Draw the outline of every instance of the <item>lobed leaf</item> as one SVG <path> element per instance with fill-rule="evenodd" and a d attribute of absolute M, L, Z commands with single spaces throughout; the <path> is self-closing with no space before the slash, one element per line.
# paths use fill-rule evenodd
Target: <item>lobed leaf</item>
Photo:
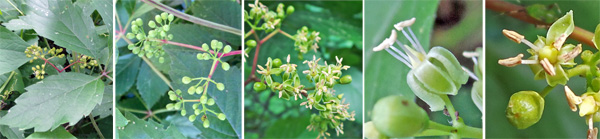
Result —
<path fill-rule="evenodd" d="M 152 120 L 148 121 L 145 121 L 136 117 L 136 116 L 132 114 L 127 112 L 125 116 L 130 122 L 122 129 L 118 129 L 119 138 L 125 138 L 123 139 L 134 138 L 138 139 L 141 138 L 174 138 L 178 139 L 185 138 L 182 134 L 178 132 L 176 127 L 168 127 L 165 129 L 161 124 L 157 123 Z"/>
<path fill-rule="evenodd" d="M 140 68 L 137 78 L 136 86 L 139 93 L 145 103 L 147 108 L 152 108 L 155 103 L 157 103 L 162 96 L 165 95 L 169 88 L 161 78 L 144 62 L 143 62 Z"/>
<path fill-rule="evenodd" d="M 48 138 L 52 138 L 69 139 L 77 139 L 77 138 L 63 128 L 59 128 L 57 129 L 52 131 L 44 132 L 36 132 L 28 136 L 27 139 L 33 139 Z"/>
<path fill-rule="evenodd" d="M 6 73 L 16 69 L 31 59 L 26 56 L 24 52 L 29 45 L 17 35 L 5 28 L 0 26 L 0 68 L 0 74 Z"/>
<path fill-rule="evenodd" d="M 69 122 L 69 125 L 75 125 L 83 116 L 90 114 L 94 107 L 102 101 L 104 89 L 104 83 L 99 78 L 79 73 L 69 73 L 60 74 L 55 76 L 50 76 L 39 82 L 26 88 L 27 92 L 23 94 L 15 100 L 16 105 L 8 110 L 8 114 L 0 119 L 0 124 L 7 125 L 11 127 L 18 127 L 21 129 L 35 128 L 35 132 L 43 132 L 55 129 L 62 124 Z"/>

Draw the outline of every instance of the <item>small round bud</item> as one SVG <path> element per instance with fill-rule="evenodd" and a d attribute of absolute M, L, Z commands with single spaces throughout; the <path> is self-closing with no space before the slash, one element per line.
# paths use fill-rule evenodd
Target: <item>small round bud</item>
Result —
<path fill-rule="evenodd" d="M 193 95 L 195 93 L 196 87 L 192 86 L 190 88 L 189 86 L 188 93 L 188 94 Z"/>
<path fill-rule="evenodd" d="M 137 36 L 135 34 L 131 33 L 127 33 L 126 37 L 129 39 L 133 39 Z"/>
<path fill-rule="evenodd" d="M 145 39 L 145 36 L 142 34 L 137 34 L 136 39 L 141 40 Z"/>
<path fill-rule="evenodd" d="M 129 44 L 127 48 L 130 50 L 134 50 L 132 49 L 136 47 L 135 46 L 134 44 Z"/>
<path fill-rule="evenodd" d="M 295 9 L 291 4 L 289 7 L 288 5 L 286 12 L 288 15 L 291 14 L 295 11 Z"/>
<path fill-rule="evenodd" d="M 168 34 L 167 37 L 168 40 L 172 40 L 173 38 L 173 34 Z"/>
<path fill-rule="evenodd" d="M 164 12 L 160 14 L 162 15 L 161 16 L 162 20 L 167 20 L 168 18 L 168 13 Z"/>
<path fill-rule="evenodd" d="M 255 40 L 251 39 L 247 41 L 246 40 L 246 44 L 245 42 L 247 48 L 254 48 L 257 44 L 257 42 Z"/>
<path fill-rule="evenodd" d="M 204 57 L 202 53 L 198 53 L 197 55 L 197 59 L 200 60 L 204 60 Z"/>
<path fill-rule="evenodd" d="M 202 46 L 202 49 L 205 51 L 209 51 L 209 47 L 205 42 Z"/>
<path fill-rule="evenodd" d="M 174 15 L 170 14 L 169 13 L 168 18 L 169 22 L 172 22 L 174 19 Z"/>
<path fill-rule="evenodd" d="M 282 63 L 281 59 L 277 58 L 272 61 L 272 66 L 275 67 L 279 67 L 283 64 Z"/>
<path fill-rule="evenodd" d="M 153 21 L 149 21 L 148 26 L 151 28 L 155 28 L 156 27 L 156 23 Z"/>
<path fill-rule="evenodd" d="M 230 69 L 230 65 L 226 62 L 224 62 L 220 65 L 222 65 L 222 69 L 226 71 L 228 71 Z"/>
<path fill-rule="evenodd" d="M 204 88 L 201 86 L 200 86 L 196 88 L 195 93 L 197 94 L 201 94 L 202 93 Z"/>
<path fill-rule="evenodd" d="M 206 104 L 208 100 L 209 99 L 205 96 L 207 95 L 202 95 L 200 99 L 200 101 L 202 104 Z"/>
<path fill-rule="evenodd" d="M 186 114 L 186 110 L 181 110 L 181 116 L 185 116 Z"/>
<path fill-rule="evenodd" d="M 160 15 L 155 15 L 155 21 L 159 23 L 162 23 L 162 19 Z"/>
<path fill-rule="evenodd" d="M 174 92 L 178 95 L 181 95 L 182 91 L 178 89 Z"/>
<path fill-rule="evenodd" d="M 182 103 L 180 102 L 176 103 L 175 103 L 173 108 L 177 110 L 181 109 Z"/>
<path fill-rule="evenodd" d="M 199 115 L 201 112 L 201 110 L 197 109 L 197 107 L 199 105 L 193 105 L 196 106 L 196 108 L 194 112 L 195 115 Z M 197 102 L 197 104 L 198 104 L 198 103 Z"/>
<path fill-rule="evenodd" d="M 227 53 L 231 52 L 231 48 L 232 49 L 230 45 L 226 45 L 223 50 L 223 53 Z"/>
<path fill-rule="evenodd" d="M 224 89 L 225 88 L 223 83 L 217 83 L 216 85 L 218 90 L 223 91 Z"/>
<path fill-rule="evenodd" d="M 138 54 L 140 52 L 140 48 L 138 47 L 134 47 L 136 48 L 133 48 L 132 52 L 135 54 Z"/>
<path fill-rule="evenodd" d="M 340 79 L 340 83 L 343 84 L 348 84 L 352 82 L 352 77 L 350 75 L 346 75 L 344 76 Z"/>
<path fill-rule="evenodd" d="M 266 85 L 262 82 L 255 82 L 253 87 L 254 87 L 255 92 L 260 92 L 266 89 Z"/>
<path fill-rule="evenodd" d="M 171 101 L 175 101 L 177 98 L 178 97 L 174 94 L 170 95 L 172 94 L 169 94 L 169 98 Z"/>
<path fill-rule="evenodd" d="M 170 26 L 168 25 L 164 25 L 163 28 L 164 31 L 169 31 L 170 30 Z"/>
<path fill-rule="evenodd" d="M 174 106 L 173 103 L 168 103 L 166 106 L 167 111 L 168 110 L 172 110 Z"/>
<path fill-rule="evenodd" d="M 190 122 L 194 122 L 196 118 L 196 115 L 190 115 L 188 119 Z"/>
<path fill-rule="evenodd" d="M 135 21 L 135 24 L 138 26 L 142 26 L 143 24 L 143 22 L 141 18 L 137 18 Z"/>
<path fill-rule="evenodd" d="M 219 119 L 222 120 L 222 121 L 226 119 L 226 115 L 222 113 L 219 113 L 218 116 Z"/>
<path fill-rule="evenodd" d="M 159 63 L 164 63 L 164 57 L 160 57 L 159 59 Z"/>
<path fill-rule="evenodd" d="M 209 120 L 205 120 L 203 124 L 204 129 L 205 128 L 209 128 L 210 125 Z"/>
<path fill-rule="evenodd" d="M 374 107 L 372 114 L 372 121 L 376 129 L 382 134 L 393 138 L 410 137 L 422 132 L 424 130 L 428 128 L 429 118 L 427 114 L 424 109 L 420 107 L 415 103 L 413 101 L 402 96 L 395 96 L 391 96 L 385 97 L 377 101 Z"/>
<path fill-rule="evenodd" d="M 185 76 L 182 78 L 182 82 L 185 84 L 189 84 L 191 82 L 191 78 L 187 76 Z"/>
<path fill-rule="evenodd" d="M 215 102 L 213 98 L 209 98 L 207 102 L 207 105 L 211 106 L 215 104 Z"/>

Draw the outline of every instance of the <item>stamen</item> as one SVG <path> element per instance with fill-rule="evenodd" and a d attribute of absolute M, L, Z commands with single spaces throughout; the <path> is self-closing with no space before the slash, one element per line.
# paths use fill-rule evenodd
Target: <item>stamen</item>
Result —
<path fill-rule="evenodd" d="M 385 49 L 387 52 L 397 59 L 402 62 L 410 68 L 412 69 L 412 66 L 413 65 L 409 64 L 409 62 L 399 56 L 395 54 L 393 54 L 395 53 L 389 50 L 390 49 Z"/>
<path fill-rule="evenodd" d="M 472 72 L 467 68 L 463 66 L 461 66 L 462 69 L 466 72 L 467 72 L 470 77 L 477 81 L 480 79 Z"/>
<path fill-rule="evenodd" d="M 529 40 L 524 39 L 524 36 L 514 31 L 510 30 L 503 29 L 505 30 L 502 31 L 505 36 L 513 41 L 517 43 L 521 43 L 522 42 L 526 44 L 528 46 L 536 51 L 540 48 L 528 41 Z"/>
<path fill-rule="evenodd" d="M 542 66 L 546 72 L 548 74 L 552 76 L 556 75 L 555 69 L 554 67 L 547 58 L 545 58 L 541 61 L 540 62 Z"/>
<path fill-rule="evenodd" d="M 397 34 L 395 30 L 392 30 L 391 33 L 390 37 L 385 39 L 384 41 L 377 46 L 373 48 L 373 51 L 380 51 L 389 47 L 397 40 Z"/>
<path fill-rule="evenodd" d="M 419 58 L 414 55 L 412 53 L 409 49 L 412 49 L 408 46 L 407 45 L 403 45 L 400 41 L 396 41 L 396 43 L 398 43 L 401 47 L 403 50 L 409 57 L 410 58 L 417 60 Z M 408 59 L 406 60 L 410 60 L 412 59 Z"/>
<path fill-rule="evenodd" d="M 403 34 L 412 45 L 417 51 L 421 51 L 417 48 L 420 46 L 417 46 L 417 45 L 413 40 L 408 34 L 406 31 L 402 30 L 401 30 Z"/>
<path fill-rule="evenodd" d="M 568 36 L 564 33 L 562 34 L 554 41 L 553 46 L 558 50 L 560 50 L 562 47 Z"/>
<path fill-rule="evenodd" d="M 564 89 L 565 91 L 565 95 L 567 99 L 567 101 L 570 107 L 573 112 L 577 111 L 577 106 L 575 106 L 582 103 L 582 99 L 578 96 L 575 95 L 571 89 L 567 86 L 566 85 Z"/>
<path fill-rule="evenodd" d="M 522 63 L 523 59 L 522 61 L 523 54 L 519 54 L 516 56 L 511 58 L 503 59 L 500 60 L 499 59 L 498 64 L 508 67 L 513 67 Z"/>
<path fill-rule="evenodd" d="M 409 32 L 417 44 L 418 50 L 422 52 L 422 53 L 426 53 L 423 47 L 420 43 L 416 36 L 413 32 L 411 28 L 409 27 L 407 27 Z"/>
<path fill-rule="evenodd" d="M 411 26 L 411 25 L 415 23 L 416 19 L 414 17 L 408 20 L 402 21 L 394 25 L 395 28 L 399 31 L 403 29 L 403 27 Z"/>
<path fill-rule="evenodd" d="M 521 64 L 537 64 L 540 63 L 536 60 L 521 60 Z"/>
<path fill-rule="evenodd" d="M 400 55 L 400 57 L 401 55 L 404 60 L 405 58 L 405 60 L 410 62 L 410 58 L 405 54 L 403 54 L 405 53 L 401 51 L 394 47 L 390 47 L 390 48 Z"/>
<path fill-rule="evenodd" d="M 561 55 L 561 58 L 565 61 L 569 61 L 573 59 L 582 52 L 582 49 L 581 44 L 578 44 L 574 49 L 569 52 L 565 54 Z"/>

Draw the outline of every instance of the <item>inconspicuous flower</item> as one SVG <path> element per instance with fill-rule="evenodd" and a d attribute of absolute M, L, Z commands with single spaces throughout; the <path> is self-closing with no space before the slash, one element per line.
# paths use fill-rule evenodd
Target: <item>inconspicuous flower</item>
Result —
<path fill-rule="evenodd" d="M 547 34 L 546 38 L 539 36 L 537 40 L 533 43 L 526 40 L 524 36 L 514 31 L 505 29 L 502 31 L 505 36 L 517 43 L 524 43 L 531 48 L 527 50 L 532 56 L 526 59 L 521 59 L 525 56 L 523 54 L 519 54 L 515 57 L 499 60 L 498 63 L 508 67 L 512 67 L 521 64 L 528 64 L 535 75 L 534 79 L 538 80 L 543 78 L 547 80 L 548 85 L 553 86 L 560 84 L 565 84 L 569 80 L 568 75 L 562 67 L 571 67 L 576 64 L 573 59 L 582 52 L 581 44 L 576 45 L 570 44 L 564 44 L 567 38 L 574 30 L 572 11 L 569 11 L 567 14 L 559 19 L 551 25 Z"/>
<path fill-rule="evenodd" d="M 465 69 L 461 66 L 456 58 L 451 52 L 444 48 L 439 46 L 433 47 L 428 53 L 424 49 L 410 27 L 416 21 L 415 17 L 401 22 L 394 25 L 395 30 L 392 30 L 390 37 L 385 39 L 381 44 L 373 48 L 373 51 L 379 51 L 384 50 L 412 69 L 407 76 L 407 82 L 412 91 L 421 99 L 429 105 L 431 111 L 436 111 L 443 110 L 445 105 L 441 95 L 456 95 L 461 85 L 466 83 L 469 77 Z M 397 35 L 396 30 L 401 31 L 408 41 L 412 44 L 412 48 L 397 40 Z M 402 51 L 392 45 L 398 44 L 402 50 Z"/>

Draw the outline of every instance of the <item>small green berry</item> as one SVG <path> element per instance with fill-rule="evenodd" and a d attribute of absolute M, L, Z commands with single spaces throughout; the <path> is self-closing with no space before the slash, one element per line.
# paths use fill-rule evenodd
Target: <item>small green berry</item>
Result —
<path fill-rule="evenodd" d="M 281 59 L 277 58 L 272 61 L 272 66 L 275 67 L 279 67 L 283 64 L 282 63 Z"/>
<path fill-rule="evenodd" d="M 174 19 L 174 15 L 170 14 L 169 13 L 168 18 L 169 22 L 172 22 Z"/>
<path fill-rule="evenodd" d="M 254 48 L 256 46 L 257 42 L 255 40 L 251 39 L 247 41 L 246 42 L 246 47 L 249 48 Z"/>
<path fill-rule="evenodd" d="M 230 45 L 226 45 L 223 50 L 223 53 L 227 53 L 231 52 L 231 48 L 232 49 Z"/>
<path fill-rule="evenodd" d="M 201 112 L 201 110 L 197 109 L 195 109 L 194 113 L 195 115 L 199 115 Z M 199 105 L 194 105 L 197 106 Z M 196 106 L 196 108 L 197 108 L 197 107 Z"/>
<path fill-rule="evenodd" d="M 136 48 L 133 48 L 132 52 L 135 54 L 138 54 L 140 52 L 140 48 L 138 47 L 134 47 Z"/>
<path fill-rule="evenodd" d="M 204 128 L 209 128 L 210 124 L 209 125 L 209 120 L 205 120 L 203 124 Z"/>
<path fill-rule="evenodd" d="M 188 94 L 193 95 L 196 91 L 196 87 L 192 86 L 188 89 Z"/>
<path fill-rule="evenodd" d="M 174 109 L 178 110 L 181 109 L 181 105 L 183 105 L 179 102 L 174 104 Z"/>
<path fill-rule="evenodd" d="M 196 115 L 190 115 L 188 120 L 191 122 L 194 122 L 196 118 Z"/>
<path fill-rule="evenodd" d="M 134 50 L 132 49 L 136 47 L 135 46 L 134 44 L 129 44 L 127 48 L 130 50 Z"/>
<path fill-rule="evenodd" d="M 211 43 L 211 47 L 213 50 L 217 50 L 216 49 L 218 46 L 218 41 L 216 40 L 212 40 Z"/>
<path fill-rule="evenodd" d="M 293 13 L 295 10 L 295 9 L 292 5 L 288 6 L 287 10 L 286 11 L 286 12 L 288 15 Z"/>
<path fill-rule="evenodd" d="M 164 12 L 160 14 L 162 15 L 161 16 L 162 20 L 167 20 L 168 18 L 168 13 Z"/>
<path fill-rule="evenodd" d="M 127 33 L 126 37 L 129 39 L 134 39 L 136 37 L 135 34 L 131 33 Z"/>
<path fill-rule="evenodd" d="M 186 110 L 181 110 L 181 116 L 185 116 L 186 114 Z"/>
<path fill-rule="evenodd" d="M 209 51 L 209 47 L 205 42 L 202 46 L 202 49 L 205 51 Z"/>
<path fill-rule="evenodd" d="M 226 62 L 223 62 L 222 65 L 222 69 L 226 71 L 228 71 L 230 69 L 230 65 Z"/>
<path fill-rule="evenodd" d="M 136 39 L 141 40 L 145 39 L 145 36 L 142 34 L 137 34 Z"/>
<path fill-rule="evenodd" d="M 207 102 L 207 105 L 211 106 L 215 104 L 215 102 L 213 98 L 209 98 Z"/>
<path fill-rule="evenodd" d="M 203 91 L 203 87 L 200 86 L 196 88 L 195 93 L 197 94 L 201 94 Z"/>
<path fill-rule="evenodd" d="M 182 91 L 178 89 L 174 92 L 178 95 L 181 95 Z"/>
<path fill-rule="evenodd" d="M 204 60 L 204 57 L 202 53 L 198 53 L 197 55 L 197 59 L 200 60 Z"/>
<path fill-rule="evenodd" d="M 138 26 L 142 26 L 143 24 L 143 22 L 141 18 L 137 18 L 135 21 L 135 24 Z"/>
<path fill-rule="evenodd" d="M 168 25 L 164 25 L 163 28 L 164 31 L 169 31 L 170 30 L 170 26 Z"/>
<path fill-rule="evenodd" d="M 346 75 L 344 76 L 340 79 L 340 83 L 343 84 L 348 84 L 352 82 L 352 77 L 350 75 Z"/>
<path fill-rule="evenodd" d="M 168 103 L 166 106 L 167 111 L 168 110 L 172 110 L 174 106 L 173 103 Z"/>
<path fill-rule="evenodd" d="M 182 78 L 182 82 L 185 84 L 189 84 L 191 82 L 191 78 L 187 76 L 185 76 Z"/>
<path fill-rule="evenodd" d="M 372 112 L 372 121 L 375 127 L 380 133 L 393 138 L 410 137 L 422 132 L 423 130 L 427 129 L 429 121 L 429 117 L 423 108 L 419 107 L 414 101 L 406 98 L 402 96 L 395 95 L 382 98 L 377 101 Z"/>
<path fill-rule="evenodd" d="M 262 82 L 255 82 L 253 87 L 254 87 L 255 92 L 260 92 L 266 89 L 266 85 Z"/>
<path fill-rule="evenodd" d="M 171 101 L 175 101 L 177 98 L 178 97 L 174 94 L 170 95 L 172 94 L 169 94 L 169 98 Z"/>
<path fill-rule="evenodd" d="M 533 91 L 521 91 L 516 93 L 511 96 L 506 110 L 506 116 L 511 124 L 519 129 L 524 129 L 529 127 L 536 123 L 540 120 L 543 113 L 544 105 L 544 98 L 540 96 L 537 92 Z"/>
<path fill-rule="evenodd" d="M 160 34 L 161 37 L 166 37 L 166 32 L 165 31 L 161 31 Z"/>
<path fill-rule="evenodd" d="M 222 113 L 219 113 L 218 116 L 219 119 L 222 120 L 222 121 L 226 119 L 226 115 Z"/>
<path fill-rule="evenodd" d="M 139 30 L 139 26 L 135 24 L 134 24 L 130 27 L 132 28 L 132 32 L 138 32 Z"/>
<path fill-rule="evenodd" d="M 200 99 L 200 101 L 202 104 L 206 104 L 208 100 L 206 96 L 207 95 L 202 95 Z"/>
<path fill-rule="evenodd" d="M 164 63 L 164 57 L 160 57 L 159 59 L 159 63 Z"/>
<path fill-rule="evenodd" d="M 224 84 L 222 83 L 217 83 L 216 85 L 218 90 L 223 91 L 224 89 Z"/>

